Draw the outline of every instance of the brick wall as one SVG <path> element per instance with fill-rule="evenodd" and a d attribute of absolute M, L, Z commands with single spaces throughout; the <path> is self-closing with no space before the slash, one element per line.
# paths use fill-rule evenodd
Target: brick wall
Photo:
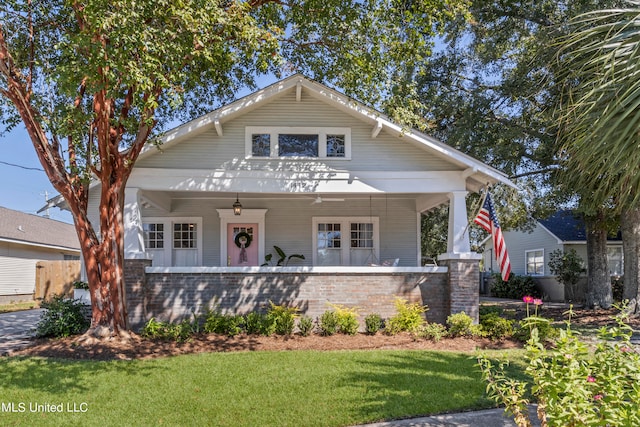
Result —
<path fill-rule="evenodd" d="M 463 311 L 474 319 L 474 322 L 478 323 L 479 315 L 479 264 L 478 260 L 457 259 L 452 259 L 441 262 L 448 267 L 448 280 L 450 288 L 450 313 L 455 314 Z"/>
<path fill-rule="evenodd" d="M 209 307 L 219 307 L 223 312 L 241 314 L 264 309 L 270 300 L 277 304 L 285 303 L 298 307 L 302 313 L 315 318 L 330 308 L 327 303 L 339 304 L 360 309 L 360 324 L 364 327 L 363 317 L 370 313 L 378 313 L 385 319 L 395 314 L 394 296 L 401 296 L 413 302 L 421 302 L 429 307 L 426 317 L 430 321 L 444 323 L 450 311 L 448 273 L 346 273 L 342 274 L 314 273 L 246 273 L 242 274 L 224 273 L 145 273 L 144 267 L 151 264 L 148 260 L 125 260 L 125 278 L 127 289 L 127 303 L 131 329 L 137 330 L 151 317 L 166 321 L 178 321 L 191 316 L 192 312 L 201 313 Z M 477 282 L 475 286 L 477 301 Z"/>

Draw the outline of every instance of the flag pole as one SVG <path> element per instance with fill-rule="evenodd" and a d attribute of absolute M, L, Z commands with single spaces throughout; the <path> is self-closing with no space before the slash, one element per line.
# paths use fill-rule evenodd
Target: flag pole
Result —
<path fill-rule="evenodd" d="M 479 206 L 481 208 L 483 206 L 490 188 L 490 184 L 488 182 L 484 188 L 485 190 L 482 198 L 479 204 L 475 207 Z M 468 220 L 468 221 L 463 232 L 463 235 L 466 234 L 471 223 L 472 222 Z M 475 216 L 477 213 L 478 209 L 475 209 L 471 212 L 475 212 Z"/>

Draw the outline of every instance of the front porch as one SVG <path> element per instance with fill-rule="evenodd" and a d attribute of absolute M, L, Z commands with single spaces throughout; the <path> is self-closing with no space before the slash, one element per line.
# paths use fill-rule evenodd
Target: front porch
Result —
<path fill-rule="evenodd" d="M 315 319 L 331 307 L 327 304 L 337 304 L 359 308 L 360 324 L 364 326 L 364 318 L 367 314 L 376 313 L 387 319 L 395 313 L 394 300 L 396 296 L 429 306 L 427 320 L 444 324 L 449 314 L 464 311 L 477 321 L 479 300 L 478 287 L 478 259 L 446 259 L 440 267 L 152 267 L 150 260 L 127 260 L 125 266 L 128 310 L 131 328 L 138 329 L 151 317 L 167 321 L 176 322 L 204 312 L 209 308 L 218 308 L 226 313 L 244 314 L 264 309 L 271 301 L 277 304 L 287 304 L 299 308 L 300 312 Z"/>

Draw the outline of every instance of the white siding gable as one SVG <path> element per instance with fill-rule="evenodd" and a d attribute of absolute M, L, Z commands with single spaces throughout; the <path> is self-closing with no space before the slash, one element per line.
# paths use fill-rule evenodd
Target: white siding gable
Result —
<path fill-rule="evenodd" d="M 406 138 L 391 134 L 384 130 L 372 139 L 372 124 L 355 118 L 311 96 L 303 90 L 301 100 L 296 102 L 296 92 L 292 90 L 264 105 L 221 125 L 224 133 L 219 135 L 214 126 L 210 126 L 206 131 L 196 134 L 153 155 L 141 158 L 136 165 L 137 168 L 207 169 L 238 170 L 263 170 L 267 171 L 288 170 L 308 170 L 311 164 L 316 170 L 385 171 L 431 171 L 462 170 L 462 168 L 413 144 Z M 351 160 L 339 159 L 264 159 L 246 158 L 245 135 L 247 126 L 258 127 L 286 126 L 291 127 L 307 127 L 347 128 L 351 129 Z"/>

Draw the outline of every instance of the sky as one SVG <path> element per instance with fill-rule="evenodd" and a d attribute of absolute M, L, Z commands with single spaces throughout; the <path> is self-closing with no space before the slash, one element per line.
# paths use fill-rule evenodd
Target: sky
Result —
<path fill-rule="evenodd" d="M 46 197 L 50 198 L 58 194 L 51 184 L 41 166 L 24 126 L 19 126 L 11 132 L 0 137 L 0 197 L 0 206 L 22 212 L 34 214 L 45 205 Z M 57 208 L 51 208 L 49 212 L 49 217 L 56 220 L 71 223 L 72 219 L 70 214 Z"/>

